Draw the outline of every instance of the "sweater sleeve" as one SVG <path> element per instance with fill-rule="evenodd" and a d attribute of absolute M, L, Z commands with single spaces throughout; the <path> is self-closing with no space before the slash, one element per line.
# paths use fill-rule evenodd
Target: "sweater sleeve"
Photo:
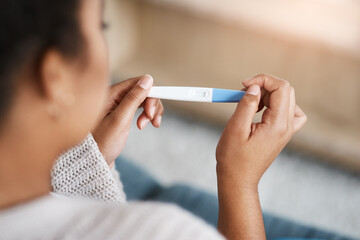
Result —
<path fill-rule="evenodd" d="M 60 195 L 68 197 L 82 197 L 91 199 L 121 203 L 125 203 L 126 200 L 122 185 L 119 179 L 114 178 L 118 174 L 115 169 L 110 169 L 99 149 L 91 133 L 89 133 L 87 137 L 78 145 L 68 150 L 58 157 L 53 167 L 51 175 L 51 183 L 53 188 L 53 192 Z"/>

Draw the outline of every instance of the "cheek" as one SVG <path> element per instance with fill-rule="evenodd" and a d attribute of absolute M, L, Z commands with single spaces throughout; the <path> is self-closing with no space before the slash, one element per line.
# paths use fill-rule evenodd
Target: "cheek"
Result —
<path fill-rule="evenodd" d="M 109 74 L 108 51 L 107 44 L 102 36 L 98 36 L 98 38 L 94 39 L 91 49 L 92 50 L 91 57 L 92 58 L 90 64 L 91 71 L 90 72 L 89 81 L 93 83 L 95 90 L 96 99 L 94 99 L 94 105 L 96 101 L 99 105 L 103 106 L 105 102 L 107 96 L 107 92 L 109 85 Z"/>
<path fill-rule="evenodd" d="M 102 116 L 106 101 L 108 96 L 109 82 L 108 51 L 106 42 L 102 36 L 98 34 L 100 36 L 90 38 L 88 39 L 92 39 L 88 41 L 87 46 L 86 66 L 82 74 L 82 79 L 80 80 L 82 87 L 82 97 L 81 104 L 82 112 L 80 109 L 79 113 L 82 115 L 78 117 L 82 119 L 83 126 L 88 128 L 93 129 Z"/>

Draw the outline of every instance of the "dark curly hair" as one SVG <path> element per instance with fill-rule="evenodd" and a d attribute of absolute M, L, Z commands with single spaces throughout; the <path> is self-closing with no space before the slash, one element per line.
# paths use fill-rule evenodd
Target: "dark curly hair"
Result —
<path fill-rule="evenodd" d="M 55 49 L 62 53 L 66 57 L 74 57 L 78 55 L 83 42 L 78 15 L 82 0 L 0 0 L 0 100 L 0 121 L 3 120 L 11 104 L 17 82 L 14 76 L 26 66 L 31 70 L 31 74 L 38 74 L 38 69 L 42 61 L 43 56 L 50 48 Z"/>

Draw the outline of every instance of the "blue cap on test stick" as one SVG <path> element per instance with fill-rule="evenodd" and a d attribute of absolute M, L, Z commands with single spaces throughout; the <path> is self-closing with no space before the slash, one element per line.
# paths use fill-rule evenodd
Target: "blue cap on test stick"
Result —
<path fill-rule="evenodd" d="M 232 90 L 224 89 L 219 89 L 215 88 L 213 89 L 212 102 L 238 102 L 242 99 L 245 94 L 245 92 L 243 91 Z"/>

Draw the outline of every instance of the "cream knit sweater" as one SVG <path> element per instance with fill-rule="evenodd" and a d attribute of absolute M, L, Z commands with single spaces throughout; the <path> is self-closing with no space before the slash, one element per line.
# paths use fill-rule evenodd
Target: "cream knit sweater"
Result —
<path fill-rule="evenodd" d="M 8 209 L 0 211 L 0 240 L 25 239 L 93 239 L 99 240 L 108 239 L 121 239 L 136 240 L 144 239 L 155 240 L 169 239 L 173 240 L 188 239 L 210 240 L 224 239 L 216 230 L 203 221 L 173 205 L 154 203 L 145 203 L 137 202 L 127 203 L 117 171 L 109 168 L 90 133 L 83 142 L 61 155 L 53 166 L 52 179 L 53 193 L 28 203 Z"/>

